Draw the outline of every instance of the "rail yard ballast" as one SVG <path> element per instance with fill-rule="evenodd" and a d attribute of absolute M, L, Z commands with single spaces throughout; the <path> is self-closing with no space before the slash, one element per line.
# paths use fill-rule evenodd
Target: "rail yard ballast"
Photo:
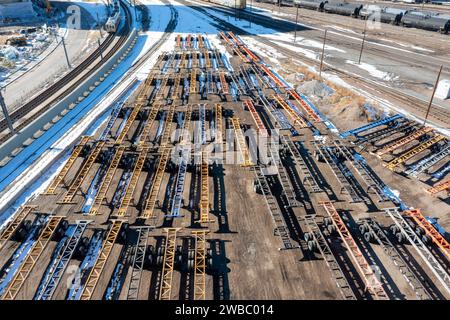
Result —
<path fill-rule="evenodd" d="M 162 53 L 136 91 L 127 100 L 111 104 L 109 117 L 93 135 L 81 137 L 65 162 L 45 186 L 45 191 L 16 210 L 0 229 L 0 299 L 134 300 L 141 299 L 179 300 L 228 299 L 424 299 L 447 299 L 450 295 L 449 259 L 450 246 L 434 222 L 425 216 L 433 214 L 408 206 L 380 177 L 365 158 L 369 151 L 385 160 L 386 169 L 401 171 L 412 177 L 422 174 L 436 175 L 450 154 L 448 138 L 399 115 L 392 115 L 369 125 L 338 134 L 336 127 L 305 96 L 294 89 L 238 36 L 231 32 L 222 32 L 218 35 L 194 34 L 173 34 L 174 49 Z M 435 186 L 429 193 L 449 192 L 449 182 Z"/>

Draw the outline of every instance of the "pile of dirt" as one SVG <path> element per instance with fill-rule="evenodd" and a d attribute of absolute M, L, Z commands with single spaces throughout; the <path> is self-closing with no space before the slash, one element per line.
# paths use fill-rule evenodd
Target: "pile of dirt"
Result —
<path fill-rule="evenodd" d="M 307 81 L 302 83 L 296 87 L 296 89 L 312 99 L 324 99 L 324 98 L 332 96 L 335 92 L 334 90 L 322 82 L 321 82 L 317 80 L 310 80 L 312 81 Z"/>
<path fill-rule="evenodd" d="M 376 121 L 387 116 L 377 105 L 367 100 L 350 89 L 342 87 L 330 81 L 325 81 L 316 74 L 305 67 L 296 65 L 289 64 L 290 68 L 280 70 L 279 73 L 289 82 L 296 85 L 296 89 L 307 96 L 319 109 L 327 117 L 338 126 L 339 130 L 348 130 L 365 124 L 372 121 Z"/>

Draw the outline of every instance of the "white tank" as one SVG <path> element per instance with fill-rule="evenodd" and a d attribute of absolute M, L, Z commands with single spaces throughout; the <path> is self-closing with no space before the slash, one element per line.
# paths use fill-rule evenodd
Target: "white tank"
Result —
<path fill-rule="evenodd" d="M 440 99 L 444 100 L 450 98 L 450 80 L 446 79 L 439 81 L 439 83 L 436 90 L 435 96 Z"/>
<path fill-rule="evenodd" d="M 244 9 L 246 8 L 246 0 L 211 0 L 208 2 L 217 3 L 231 8 Z"/>

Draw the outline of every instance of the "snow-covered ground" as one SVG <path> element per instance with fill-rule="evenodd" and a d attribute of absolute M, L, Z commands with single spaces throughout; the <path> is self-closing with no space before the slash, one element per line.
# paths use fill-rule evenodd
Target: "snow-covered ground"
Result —
<path fill-rule="evenodd" d="M 12 46 L 0 46 L 0 55 L 9 59 L 14 63 L 14 68 L 8 68 L 3 71 L 0 71 L 0 87 L 3 87 L 10 83 L 19 77 L 24 73 L 32 69 L 48 56 L 60 45 L 62 37 L 67 38 L 69 32 L 67 28 L 63 25 L 53 29 L 52 30 L 43 24 L 42 28 L 49 31 L 38 32 L 27 41 L 29 46 L 22 48 L 16 48 Z M 51 32 L 56 32 L 59 41 L 57 42 L 54 35 L 51 35 Z M 14 57 L 8 57 L 6 53 L 9 49 Z"/>
<path fill-rule="evenodd" d="M 400 42 L 388 39 L 381 39 L 386 42 L 394 43 L 403 47 L 415 49 L 413 50 L 416 50 L 430 53 L 434 53 L 436 51 L 432 50 L 418 46 L 409 44 L 407 44 Z"/>
<path fill-rule="evenodd" d="M 384 81 L 392 81 L 398 79 L 398 76 L 396 76 L 392 73 L 379 70 L 376 66 L 364 62 L 358 63 L 347 59 L 346 63 L 349 64 L 353 65 L 368 72 L 371 76 L 375 77 Z"/>
<path fill-rule="evenodd" d="M 67 149 L 76 142 L 81 135 L 93 133 L 108 116 L 107 109 L 127 86 L 139 77 L 139 70 L 132 74 L 126 74 L 130 67 L 136 62 L 136 58 L 141 54 L 142 47 L 136 44 L 134 48 L 139 50 L 133 50 L 129 55 L 92 93 L 45 133 L 0 170 L 1 179 L 0 186 L 0 228 L 4 227 L 11 216 L 18 208 L 30 198 L 34 197 L 43 191 L 60 169 L 64 162 L 64 158 L 68 157 Z M 12 199 L 16 199 L 12 205 L 8 205 Z M 155 17 L 156 22 L 159 17 Z"/>
<path fill-rule="evenodd" d="M 108 10 L 107 12 L 106 2 L 101 0 L 97 0 L 95 1 L 91 0 L 89 1 L 82 1 L 74 2 L 74 5 L 80 6 L 85 10 L 92 16 L 93 20 L 90 25 L 89 27 L 95 30 L 97 22 L 101 23 L 106 21 L 108 16 Z"/>
<path fill-rule="evenodd" d="M 304 27 L 321 31 L 325 31 L 327 28 L 329 33 L 340 37 L 344 37 L 355 40 L 360 41 L 362 40 L 362 34 L 363 30 L 357 31 L 342 27 L 334 25 L 327 25 L 322 28 L 312 26 L 307 24 L 301 23 L 297 23 L 298 26 L 302 26 Z M 390 43 L 394 43 L 395 45 L 390 45 L 386 43 L 382 43 L 365 39 L 367 43 L 376 46 L 385 47 L 390 49 L 409 53 L 424 56 L 426 56 L 422 53 L 408 50 L 403 48 L 408 48 L 413 49 L 420 51 L 427 52 L 432 52 L 432 50 L 416 46 L 383 39 L 381 40 Z M 265 15 L 270 16 L 275 19 L 282 19 L 287 16 L 296 18 L 294 14 L 289 14 L 281 13 L 276 10 L 272 11 L 267 9 L 258 8 L 256 9 L 262 12 L 265 12 Z M 403 47 L 399 48 L 397 45 L 398 44 Z"/>

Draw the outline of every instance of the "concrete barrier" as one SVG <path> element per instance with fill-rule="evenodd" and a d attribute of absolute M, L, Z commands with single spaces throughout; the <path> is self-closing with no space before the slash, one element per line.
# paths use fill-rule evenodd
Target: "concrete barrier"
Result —
<path fill-rule="evenodd" d="M 95 83 L 95 87 L 101 84 L 98 79 L 101 77 L 105 78 L 106 73 L 111 73 L 111 69 L 117 67 L 119 64 L 130 51 L 137 38 L 137 34 L 136 30 L 133 30 L 124 46 L 100 69 L 94 74 L 72 94 L 70 95 L 71 99 L 58 102 L 52 110 L 48 110 L 43 116 L 36 120 L 21 131 L 20 139 L 14 137 L 7 143 L 12 143 L 14 142 L 21 146 L 30 145 L 34 139 L 36 139 L 43 134 L 43 130 L 48 130 L 54 123 L 50 121 L 56 116 L 62 118 L 67 112 L 68 108 L 64 107 L 72 104 L 72 110 L 76 105 L 76 101 L 81 93 L 85 92 L 88 87 Z M 66 146 L 66 148 L 59 153 L 59 156 L 45 166 L 39 169 L 40 172 L 26 185 L 31 185 L 58 159 L 69 150 L 77 143 L 77 139 L 71 144 Z M 7 209 L 10 206 L 22 195 L 22 191 L 19 192 L 0 207 L 0 214 L 3 214 Z M 0 193 L 0 197 L 8 190 L 6 189 Z M 26 138 L 25 132 L 32 135 L 27 137 Z M 10 145 L 10 149 L 15 147 Z M 94 121 L 98 119 L 97 117 Z"/>
<path fill-rule="evenodd" d="M 0 147 L 0 162 L 5 163 L 5 158 L 9 157 L 11 158 L 20 153 L 19 149 L 24 147 L 24 143 L 29 139 L 34 137 L 36 133 L 42 130 L 46 131 L 52 125 L 58 121 L 51 121 L 62 118 L 68 109 L 73 109 L 78 102 L 80 102 L 80 97 L 84 98 L 86 93 L 90 93 L 92 88 L 94 88 L 100 84 L 99 81 L 105 78 L 105 74 L 109 74 L 111 69 L 117 66 L 118 62 L 130 46 L 132 42 L 136 40 L 137 32 L 134 28 L 123 47 L 119 50 L 100 68 L 96 71 L 82 84 L 77 87 L 74 91 L 58 102 L 40 116 L 3 144 Z"/>

